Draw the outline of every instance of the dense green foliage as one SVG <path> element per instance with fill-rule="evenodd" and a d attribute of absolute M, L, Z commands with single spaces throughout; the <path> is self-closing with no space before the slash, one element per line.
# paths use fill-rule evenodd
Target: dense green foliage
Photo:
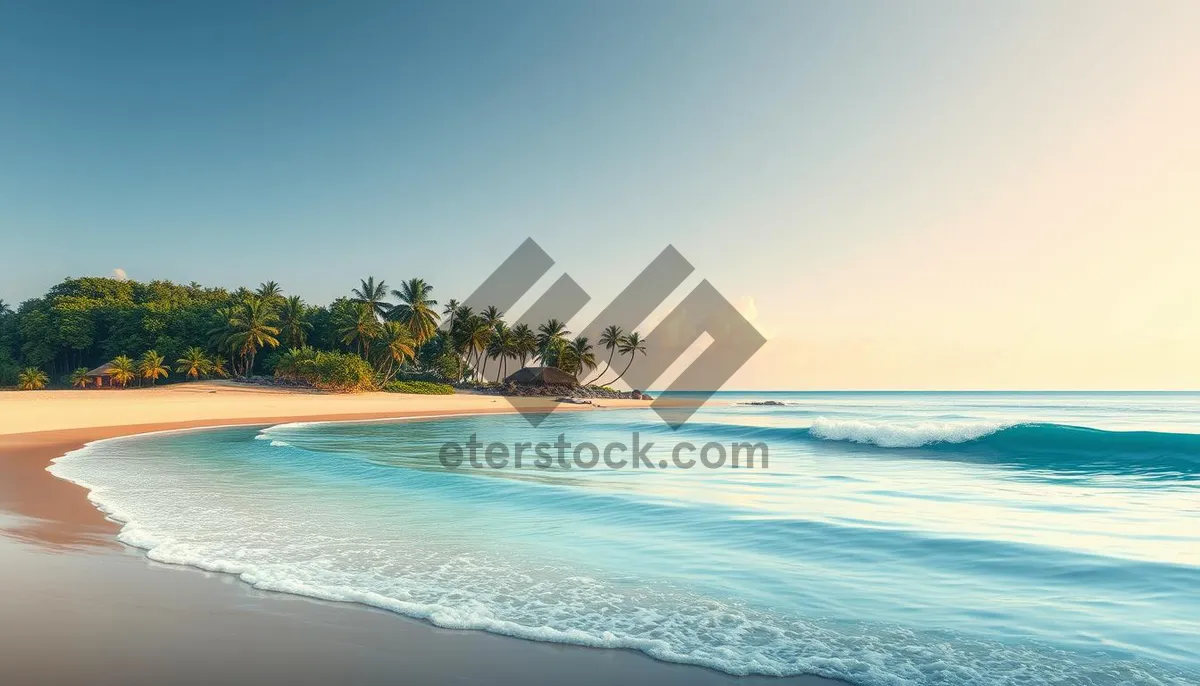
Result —
<path fill-rule="evenodd" d="M 448 384 L 425 381 L 393 381 L 386 384 L 382 389 L 388 392 L 399 393 L 433 395 L 448 395 L 454 393 L 454 388 Z"/>
<path fill-rule="evenodd" d="M 336 351 L 327 351 L 315 350 L 311 346 L 287 351 L 280 356 L 275 368 L 276 378 L 303 381 L 321 389 L 345 392 L 372 390 L 375 386 L 375 371 L 368 362 L 358 355 Z"/>
<path fill-rule="evenodd" d="M 148 385 L 206 378 L 268 374 L 333 390 L 395 389 L 397 379 L 433 383 L 406 387 L 444 390 L 445 383 L 501 378 L 532 361 L 559 368 L 591 383 L 615 370 L 616 357 L 627 357 L 622 376 L 638 353 L 645 354 L 645 340 L 614 326 L 608 328 L 598 342 L 608 355 L 602 368 L 593 346 L 585 337 L 572 338 L 564 323 L 553 319 L 535 328 L 522 324 L 509 326 L 496 306 L 475 312 L 452 298 L 440 310 L 431 285 L 416 277 L 393 289 L 371 276 L 324 308 L 311 306 L 273 281 L 233 291 L 160 281 L 146 283 L 108 278 L 90 277 L 66 279 L 41 297 L 25 301 L 15 311 L 0 299 L 0 386 L 44 387 L 50 383 L 87 388 L 87 370 L 112 362 L 111 377 L 117 386 Z"/>

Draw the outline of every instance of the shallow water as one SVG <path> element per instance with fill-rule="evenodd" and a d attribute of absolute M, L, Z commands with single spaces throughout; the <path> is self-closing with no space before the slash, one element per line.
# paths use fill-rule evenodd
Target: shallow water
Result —
<path fill-rule="evenodd" d="M 641 650 L 660 659 L 704 665 L 734 674 L 821 674 L 865 684 L 1193 684 L 1200 677 L 1200 394 L 1110 394 L 724 393 L 675 433 L 646 410 L 555 414 L 535 430 L 518 415 L 428 421 L 285 425 L 262 430 L 238 428 L 144 436 L 97 443 L 55 462 L 53 473 L 89 486 L 94 500 L 126 524 L 120 537 L 157 560 L 234 573 L 261 588 L 375 605 L 451 627 L 480 629 L 532 639 Z M 635 430 L 640 443 L 653 442 L 648 466 L 582 469 L 570 457 L 541 468 L 532 449 L 519 468 L 446 467 L 439 458 L 446 442 L 553 442 L 632 443 Z M 767 466 L 671 467 L 671 446 L 681 443 L 764 442 L 770 451 Z"/>

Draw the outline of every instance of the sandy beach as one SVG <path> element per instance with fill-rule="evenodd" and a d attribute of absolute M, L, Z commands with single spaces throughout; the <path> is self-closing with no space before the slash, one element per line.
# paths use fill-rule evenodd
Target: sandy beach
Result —
<path fill-rule="evenodd" d="M 0 594 L 0 661 L 12 683 L 64 684 L 259 683 L 525 683 L 672 683 L 685 684 L 757 683 L 835 684 L 824 678 L 738 678 L 701 668 L 658 662 L 639 653 L 531 642 L 478 632 L 447 630 L 379 610 L 255 590 L 234 577 L 150 562 L 140 551 L 117 542 L 118 527 L 92 506 L 84 489 L 51 476 L 45 469 L 51 460 L 97 439 L 163 430 L 237 424 L 268 425 L 282 422 L 425 417 L 514 411 L 504 399 L 486 395 L 420 396 L 379 393 L 343 395 L 244 386 L 227 382 L 205 382 L 127 391 L 0 393 L 0 580 L 17 593 Z M 603 407 L 647 407 L 645 402 L 603 400 Z M 595 411 L 597 407 L 565 406 L 564 411 Z"/>

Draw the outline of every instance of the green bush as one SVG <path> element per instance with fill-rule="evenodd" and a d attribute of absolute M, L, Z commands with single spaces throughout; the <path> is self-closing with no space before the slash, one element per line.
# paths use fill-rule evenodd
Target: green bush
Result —
<path fill-rule="evenodd" d="M 373 369 L 366 361 L 354 354 L 331 351 L 319 351 L 306 347 L 298 349 L 289 350 L 281 354 L 275 366 L 275 374 L 277 378 L 305 381 L 318 388 L 337 391 L 359 391 L 374 390 L 375 386 Z"/>
<path fill-rule="evenodd" d="M 438 395 L 447 395 L 455 393 L 453 387 L 447 384 L 425 381 L 391 381 L 383 387 L 386 392 L 400 393 Z"/>

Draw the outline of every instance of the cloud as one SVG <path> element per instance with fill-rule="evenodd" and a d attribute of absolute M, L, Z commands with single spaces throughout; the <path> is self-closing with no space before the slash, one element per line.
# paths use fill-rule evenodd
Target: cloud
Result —
<path fill-rule="evenodd" d="M 122 268 L 118 267 L 113 269 L 111 276 L 116 279 L 120 281 L 126 281 L 128 278 L 126 271 Z"/>

